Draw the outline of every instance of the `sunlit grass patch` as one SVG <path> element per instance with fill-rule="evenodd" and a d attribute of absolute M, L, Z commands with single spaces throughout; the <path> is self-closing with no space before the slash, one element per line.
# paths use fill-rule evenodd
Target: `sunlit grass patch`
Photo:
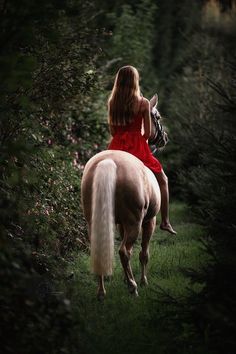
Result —
<path fill-rule="evenodd" d="M 186 206 L 180 203 L 175 203 L 172 208 L 172 219 L 179 220 L 180 224 L 175 223 L 178 230 L 177 237 L 162 231 L 157 227 L 155 232 L 150 242 L 150 258 L 148 266 L 148 276 L 153 278 L 153 273 L 158 280 L 172 279 L 173 275 L 181 274 L 181 268 L 188 268 L 196 269 L 206 262 L 206 257 L 201 247 L 200 237 L 204 237 L 204 229 L 198 225 L 188 222 L 182 222 L 181 215 L 183 215 L 183 220 L 186 216 Z M 95 295 L 97 286 L 95 276 L 90 274 L 90 261 L 89 256 L 85 253 L 80 253 L 69 266 L 74 273 L 74 278 L 90 288 L 92 285 L 94 288 L 94 297 Z M 125 288 L 123 272 L 118 253 L 119 240 L 116 239 L 115 258 L 113 276 L 106 283 L 107 293 L 111 292 L 113 288 L 120 287 Z M 140 276 L 140 267 L 138 254 L 141 248 L 140 237 L 134 246 L 134 250 L 131 261 L 133 271 L 139 283 Z M 116 292 L 120 290 L 116 289 Z"/>

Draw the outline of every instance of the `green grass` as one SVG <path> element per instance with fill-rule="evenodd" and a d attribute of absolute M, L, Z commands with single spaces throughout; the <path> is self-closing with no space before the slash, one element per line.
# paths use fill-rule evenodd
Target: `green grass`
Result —
<path fill-rule="evenodd" d="M 207 352 L 198 337 L 188 312 L 188 297 L 190 291 L 198 292 L 203 285 L 196 283 L 192 284 L 182 269 L 198 269 L 207 263 L 206 256 L 201 247 L 200 237 L 204 235 L 204 229 L 198 225 L 191 222 L 191 217 L 186 206 L 178 202 L 171 204 L 171 220 L 178 233 L 176 237 L 162 231 L 157 227 L 150 244 L 150 259 L 148 267 L 148 277 L 149 285 L 145 288 L 139 288 L 139 297 L 135 298 L 130 295 L 123 280 L 123 274 L 118 256 L 118 241 L 116 241 L 116 256 L 113 277 L 106 284 L 107 296 L 103 303 L 98 302 L 96 298 L 97 283 L 96 279 L 89 271 L 89 257 L 81 252 L 70 265 L 70 270 L 74 272 L 74 277 L 69 287 L 66 283 L 65 288 L 71 301 L 72 310 L 78 324 L 75 331 L 75 338 L 80 348 L 79 352 L 92 354 L 121 353 L 158 353 L 162 354 L 177 353 L 186 354 L 193 353 L 206 354 Z M 132 260 L 132 266 L 136 280 L 139 284 L 140 272 L 140 267 L 138 259 L 138 255 L 140 248 L 140 238 L 135 245 Z"/>

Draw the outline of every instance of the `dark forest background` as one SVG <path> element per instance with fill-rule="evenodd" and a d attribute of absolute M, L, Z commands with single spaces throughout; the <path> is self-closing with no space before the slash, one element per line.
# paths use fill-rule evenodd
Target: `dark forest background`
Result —
<path fill-rule="evenodd" d="M 84 353 L 79 338 L 81 328 L 71 310 L 67 296 L 58 294 L 45 299 L 45 284 L 40 279 L 48 279 L 48 285 L 56 288 L 56 284 L 68 277 L 67 267 L 75 254 L 89 252 L 85 225 L 80 205 L 80 181 L 84 165 L 91 156 L 106 148 L 109 139 L 106 102 L 117 70 L 122 65 L 135 65 L 140 72 L 142 93 L 149 98 L 157 91 L 159 97 L 159 108 L 171 141 L 159 156 L 168 175 L 172 199 L 180 200 L 189 205 L 196 221 L 207 229 L 207 236 L 202 240 L 204 252 L 208 253 L 210 260 L 207 267 L 198 272 L 189 272 L 193 282 L 200 279 L 204 285 L 203 290 L 197 295 L 190 296 L 186 305 L 193 323 L 192 331 L 200 334 L 210 353 L 234 353 L 236 325 L 236 282 L 235 199 L 236 81 L 236 3 L 232 0 L 180 0 L 93 1 L 79 0 L 2 0 L 0 4 L 0 113 L 1 169 L 0 173 L 1 207 L 0 273 L 1 345 L 4 353 Z M 74 329 L 78 330 L 76 343 Z"/>

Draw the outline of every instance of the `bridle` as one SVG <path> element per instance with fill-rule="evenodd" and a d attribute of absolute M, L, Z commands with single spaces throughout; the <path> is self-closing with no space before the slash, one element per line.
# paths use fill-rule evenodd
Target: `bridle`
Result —
<path fill-rule="evenodd" d="M 156 107 L 155 105 L 151 110 L 151 114 L 152 128 L 153 133 L 149 139 L 148 143 L 152 152 L 152 155 L 156 153 L 168 143 L 168 138 L 167 134 L 164 130 L 160 122 L 161 116 L 159 112 Z"/>

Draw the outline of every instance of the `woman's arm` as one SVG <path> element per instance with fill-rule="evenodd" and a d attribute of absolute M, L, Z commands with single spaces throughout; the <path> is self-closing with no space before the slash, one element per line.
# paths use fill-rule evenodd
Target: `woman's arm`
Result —
<path fill-rule="evenodd" d="M 151 123 L 150 108 L 150 104 L 148 99 L 144 98 L 143 101 L 143 109 L 144 127 L 144 132 L 143 136 L 144 136 L 146 140 L 148 140 L 151 134 Z"/>

